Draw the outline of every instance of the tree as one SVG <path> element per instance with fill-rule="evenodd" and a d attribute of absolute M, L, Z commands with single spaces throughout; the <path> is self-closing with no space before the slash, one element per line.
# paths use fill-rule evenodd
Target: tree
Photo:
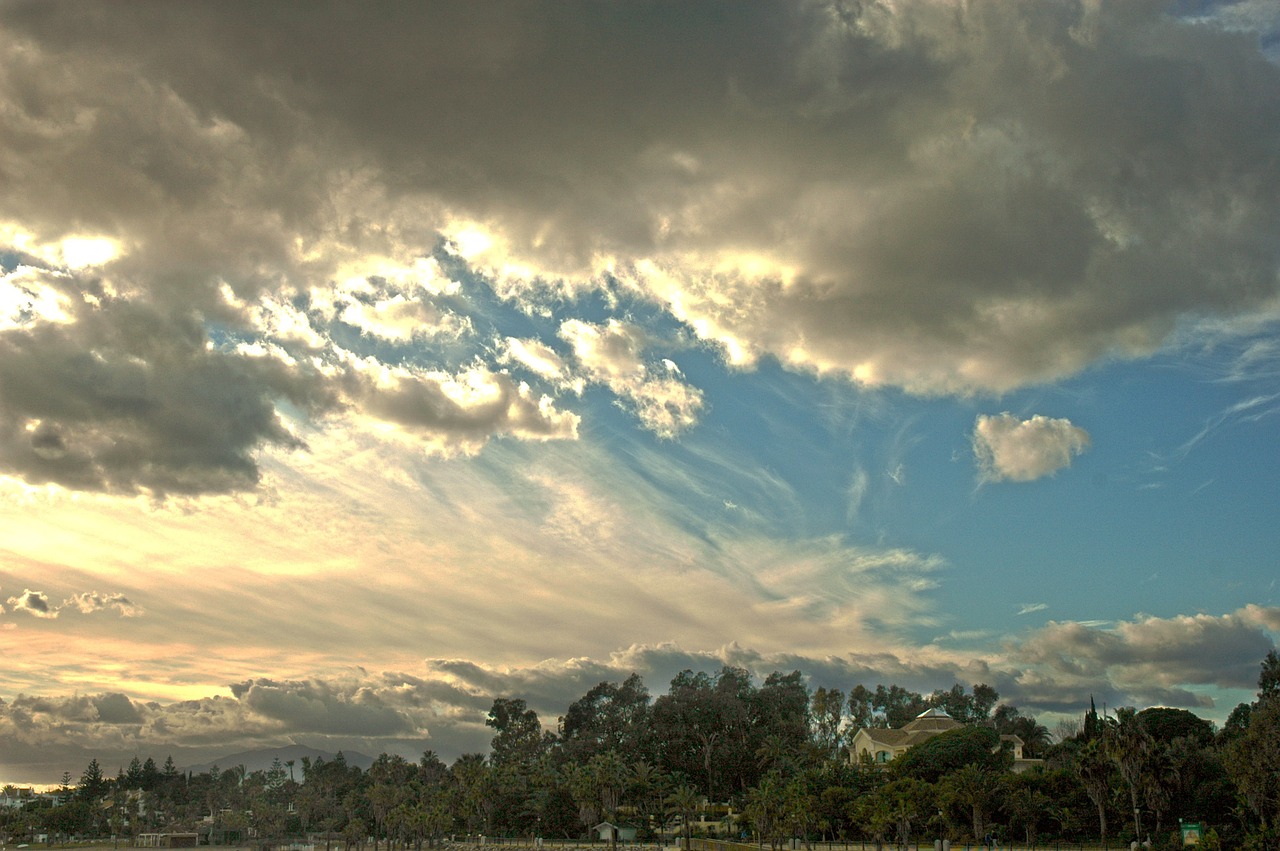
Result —
<path fill-rule="evenodd" d="M 968 809 L 975 841 L 981 841 L 986 833 L 987 822 L 1005 789 L 1002 774 L 990 768 L 971 763 L 945 776 L 939 784 L 942 800 Z"/>
<path fill-rule="evenodd" d="M 751 737 L 751 705 L 754 690 L 748 673 L 743 669 L 724 666 L 714 679 L 702 672 L 682 671 L 672 680 L 668 693 L 655 700 L 651 715 L 654 741 L 659 766 L 668 773 L 701 778 L 704 793 L 713 801 L 717 794 L 749 788 L 759 773 Z"/>
<path fill-rule="evenodd" d="M 871 795 L 873 818 L 877 821 L 886 818 L 895 830 L 899 847 L 910 848 L 912 828 L 931 815 L 935 810 L 934 789 L 929 783 L 908 777 L 891 781 Z"/>
<path fill-rule="evenodd" d="M 636 762 L 630 767 L 629 784 L 633 806 L 643 825 L 648 825 L 651 821 L 665 826 L 665 809 L 663 805 L 663 789 L 667 779 L 661 772 L 652 765 L 642 760 Z"/>
<path fill-rule="evenodd" d="M 92 803 L 97 801 L 105 793 L 107 785 L 98 762 L 95 757 L 90 762 L 83 773 L 77 788 L 77 794 L 80 800 Z"/>
<path fill-rule="evenodd" d="M 1245 803 L 1259 821 L 1263 830 L 1280 828 L 1280 696 L 1271 696 L 1260 700 L 1251 714 L 1247 729 L 1225 747 L 1224 758 L 1229 773 Z"/>
<path fill-rule="evenodd" d="M 668 806 L 673 813 L 681 818 L 684 840 L 684 847 L 687 851 L 691 848 L 692 828 L 692 822 L 701 802 L 701 798 L 695 788 L 687 784 L 681 784 L 674 789 L 668 799 Z"/>
<path fill-rule="evenodd" d="M 1095 806 L 1099 825 L 1100 839 L 1105 844 L 1107 836 L 1107 826 L 1106 807 L 1110 794 L 1112 764 L 1099 737 L 1085 742 L 1078 755 L 1075 764 L 1076 772 L 1090 800 Z"/>
<path fill-rule="evenodd" d="M 883 722 L 877 724 L 874 708 L 874 693 L 861 684 L 857 684 L 850 692 L 848 698 L 848 712 L 851 730 L 855 731 L 861 729 L 883 726 Z"/>
<path fill-rule="evenodd" d="M 893 684 L 888 687 L 878 685 L 872 699 L 873 709 L 883 717 L 883 725 L 890 728 L 900 728 L 930 707 L 928 700 L 918 693 Z"/>
<path fill-rule="evenodd" d="M 1187 710 L 1163 707 L 1151 707 L 1138 712 L 1136 718 L 1143 728 L 1155 742 L 1167 744 L 1178 738 L 1187 738 L 1193 740 L 1197 745 L 1206 746 L 1213 741 L 1213 727 L 1212 723 L 1195 715 Z"/>
<path fill-rule="evenodd" d="M 841 727 L 843 721 L 844 695 L 840 690 L 819 687 L 813 693 L 810 699 L 810 722 L 814 744 L 824 759 L 834 759 L 838 757 L 840 749 Z"/>
<path fill-rule="evenodd" d="M 131 760 L 124 776 L 125 782 L 125 788 L 132 790 L 141 789 L 145 788 L 144 784 L 142 764 L 138 757 L 134 756 Z"/>
<path fill-rule="evenodd" d="M 1034 835 L 1037 822 L 1051 800 L 1025 780 L 1026 775 L 1014 775 L 1012 787 L 1008 789 L 1005 797 L 1004 808 L 1008 813 L 1013 824 L 1022 825 L 1024 832 L 1024 838 L 1028 848 L 1034 847 Z"/>
<path fill-rule="evenodd" d="M 1041 758 L 1050 743 L 1051 737 L 1048 729 L 1038 723 L 1034 718 L 1020 713 L 1015 705 L 1003 704 L 996 709 L 992 719 L 998 732 L 1003 735 L 1016 735 L 1023 742 L 1023 755 L 1028 758 Z"/>
<path fill-rule="evenodd" d="M 1129 791 L 1134 821 L 1135 838 L 1141 841 L 1140 797 L 1143 791 L 1143 773 L 1146 769 L 1152 746 L 1151 738 L 1137 718 L 1137 711 L 1131 707 L 1118 708 L 1114 718 L 1109 719 L 1104 728 L 1104 745 L 1107 755 L 1117 767 Z"/>
<path fill-rule="evenodd" d="M 1000 746 L 999 734 L 989 727 L 961 727 L 946 731 L 910 748 L 892 762 L 894 773 L 901 777 L 911 777 L 934 783 L 944 776 L 970 764 L 984 770 L 1003 771 L 1010 767 L 1011 758 Z"/>
<path fill-rule="evenodd" d="M 810 713 L 809 694 L 800 671 L 796 670 L 788 674 L 770 673 L 758 690 L 747 690 L 751 741 L 760 744 L 774 737 L 793 759 L 798 759 L 804 752 L 810 740 L 809 717 Z"/>
<path fill-rule="evenodd" d="M 944 709 L 952 718 L 963 723 L 972 724 L 987 720 L 998 699 L 998 694 L 993 687 L 983 684 L 975 684 L 971 694 L 966 693 L 963 685 L 956 683 L 948 691 L 938 690 L 930 695 L 928 702 L 931 706 Z M 899 723 L 890 726 L 901 726 Z"/>
<path fill-rule="evenodd" d="M 493 794 L 491 772 L 482 754 L 462 754 L 451 766 L 450 771 L 458 795 L 457 802 L 460 816 L 470 832 L 480 830 L 487 825 L 491 811 Z"/>
<path fill-rule="evenodd" d="M 537 713 L 528 708 L 524 700 L 497 698 L 494 702 L 485 723 L 497 731 L 492 741 L 491 761 L 494 766 L 513 765 L 528 765 L 547 748 L 547 743 Z"/>
<path fill-rule="evenodd" d="M 622 683 L 617 685 L 607 682 L 601 682 L 572 704 L 560 720 L 560 747 L 566 759 L 586 762 L 598 753 L 611 750 L 628 762 L 633 762 L 645 755 L 649 712 L 649 693 L 639 675 L 633 673 Z"/>
<path fill-rule="evenodd" d="M 754 787 L 748 791 L 744 813 L 751 822 L 760 840 L 769 842 L 772 849 L 778 848 L 784 836 L 785 822 L 784 818 L 785 790 L 779 774 L 770 772 Z"/>
<path fill-rule="evenodd" d="M 1090 741 L 1100 736 L 1102 732 L 1102 725 L 1097 712 L 1093 696 L 1090 694 L 1090 709 L 1085 715 L 1083 727 L 1083 736 L 1086 741 Z"/>
<path fill-rule="evenodd" d="M 600 803 L 600 812 L 603 819 L 612 822 L 616 820 L 616 815 L 621 803 L 621 797 L 628 778 L 628 769 L 616 752 L 608 751 L 594 756 L 587 766 Z"/>
<path fill-rule="evenodd" d="M 1276 697 L 1280 697 L 1280 653 L 1273 649 L 1268 652 L 1261 665 L 1261 669 L 1258 680 L 1259 694 L 1259 700 L 1264 701 Z"/>

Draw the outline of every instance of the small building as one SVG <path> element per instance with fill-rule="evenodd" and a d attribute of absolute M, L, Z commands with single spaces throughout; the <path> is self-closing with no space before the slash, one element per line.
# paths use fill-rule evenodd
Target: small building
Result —
<path fill-rule="evenodd" d="M 196 847 L 199 843 L 199 834 L 192 832 L 188 833 L 139 833 L 134 841 L 134 847 L 163 848 L 177 848 Z"/>
<path fill-rule="evenodd" d="M 630 825 L 617 825 L 607 822 L 603 822 L 594 826 L 592 830 L 598 840 L 604 841 L 634 843 L 637 838 L 638 827 Z"/>

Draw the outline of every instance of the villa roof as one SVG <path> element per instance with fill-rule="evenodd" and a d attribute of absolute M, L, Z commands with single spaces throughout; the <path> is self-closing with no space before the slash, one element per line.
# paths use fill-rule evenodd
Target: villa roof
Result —
<path fill-rule="evenodd" d="M 927 732 L 930 736 L 963 726 L 960 722 L 953 719 L 950 715 L 940 708 L 931 708 L 919 714 L 916 718 L 904 725 L 903 730 L 910 733 L 921 732 Z"/>

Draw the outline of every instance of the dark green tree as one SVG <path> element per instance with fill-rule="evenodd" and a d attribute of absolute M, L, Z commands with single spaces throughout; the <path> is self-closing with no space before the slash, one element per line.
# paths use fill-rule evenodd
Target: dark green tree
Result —
<path fill-rule="evenodd" d="M 108 784 L 103 776 L 99 762 L 95 758 L 90 761 L 83 774 L 77 787 L 77 797 L 82 801 L 95 802 L 105 794 Z"/>
<path fill-rule="evenodd" d="M 963 723 L 972 724 L 979 723 L 987 720 L 999 697 L 995 689 L 985 684 L 975 684 L 971 693 L 967 693 L 963 685 L 956 683 L 948 691 L 937 690 L 930 695 L 928 702 L 931 706 L 943 709 L 954 719 Z"/>
<path fill-rule="evenodd" d="M 979 770 L 1004 771 L 1011 766 L 1011 757 L 1001 746 L 999 735 L 994 729 L 987 727 L 960 727 L 939 734 L 909 749 L 891 763 L 895 776 L 916 778 L 933 784 L 944 776 L 967 766 L 976 766 Z"/>
<path fill-rule="evenodd" d="M 1259 700 L 1265 700 L 1275 697 L 1280 697 L 1280 654 L 1273 648 L 1263 660 L 1258 682 L 1259 690 Z"/>
<path fill-rule="evenodd" d="M 142 764 L 138 757 L 134 756 L 131 760 L 127 770 L 124 775 L 124 787 L 131 790 L 141 789 L 145 788 L 144 783 Z"/>
<path fill-rule="evenodd" d="M 851 689 L 848 698 L 848 713 L 851 730 L 856 731 L 860 729 L 884 726 L 883 719 L 876 716 L 874 702 L 875 694 L 864 685 L 858 684 Z"/>
<path fill-rule="evenodd" d="M 1131 808 L 1134 821 L 1134 835 L 1140 842 L 1143 838 L 1140 813 L 1145 779 L 1152 750 L 1152 739 L 1138 720 L 1136 710 L 1131 707 L 1120 707 L 1113 718 L 1108 718 L 1104 728 L 1104 748 L 1107 755 L 1117 767 L 1129 792 Z"/>
<path fill-rule="evenodd" d="M 648 691 L 639 675 L 632 673 L 622 684 L 601 682 L 572 704 L 560 720 L 560 749 L 565 759 L 584 763 L 599 753 L 612 750 L 630 763 L 643 758 L 647 752 L 647 737 L 650 700 Z"/>
<path fill-rule="evenodd" d="M 1214 734 L 1212 723 L 1184 709 L 1161 707 L 1146 708 L 1137 713 L 1137 720 L 1155 742 L 1167 744 L 1178 738 L 1188 738 L 1200 746 L 1207 746 L 1212 742 Z"/>
<path fill-rule="evenodd" d="M 809 701 L 811 734 L 815 747 L 822 758 L 830 760 L 839 757 L 841 741 L 841 731 L 844 715 L 844 694 L 839 689 L 819 687 L 812 694 Z"/>
<path fill-rule="evenodd" d="M 535 711 L 528 708 L 524 700 L 499 698 L 494 701 L 485 723 L 496 730 L 491 746 L 491 763 L 495 766 L 528 766 L 547 749 L 549 743 Z"/>
<path fill-rule="evenodd" d="M 875 711 L 883 720 L 883 726 L 894 728 L 902 727 L 930 707 L 929 700 L 920 694 L 893 684 L 886 688 L 884 685 L 878 685 L 872 699 L 872 705 Z"/>

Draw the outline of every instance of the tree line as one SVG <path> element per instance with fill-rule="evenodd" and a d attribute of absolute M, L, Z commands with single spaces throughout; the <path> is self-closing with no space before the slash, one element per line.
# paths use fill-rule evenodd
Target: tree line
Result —
<path fill-rule="evenodd" d="M 495 698 L 485 723 L 494 730 L 489 754 L 464 754 L 448 765 L 430 750 L 416 762 L 383 753 L 366 772 L 342 759 L 288 761 L 254 773 L 237 766 L 192 775 L 137 757 L 111 780 L 93 760 L 75 786 L 65 777 L 66 803 L 41 802 L 0 815 L 0 838 L 14 842 L 38 832 L 83 838 L 152 831 L 208 831 L 214 840 L 272 843 L 291 836 L 323 837 L 326 846 L 424 847 L 452 835 L 581 837 L 599 822 L 634 825 L 643 839 L 676 830 L 689 834 L 717 823 L 723 831 L 777 847 L 789 839 L 900 842 L 939 838 L 975 843 L 991 837 L 1022 842 L 1150 840 L 1155 848 L 1176 845 L 1179 819 L 1203 824 L 1209 847 L 1280 848 L 1280 659 L 1273 650 L 1262 662 L 1257 700 L 1237 706 L 1221 729 L 1183 709 L 1125 707 L 1099 715 L 1092 701 L 1078 722 L 1062 724 L 1055 735 L 983 684 L 920 694 L 896 685 L 809 690 L 800 671 L 771 674 L 758 684 L 744 669 L 727 666 L 714 675 L 683 670 L 655 700 L 635 673 L 620 683 L 601 682 L 569 706 L 551 731 L 522 698 Z M 930 707 L 942 709 L 965 726 L 939 734 L 883 766 L 850 757 L 852 735 L 861 727 L 900 727 Z M 1021 738 L 1025 755 L 1043 760 L 1031 770 L 1014 774 L 1006 736 Z"/>

